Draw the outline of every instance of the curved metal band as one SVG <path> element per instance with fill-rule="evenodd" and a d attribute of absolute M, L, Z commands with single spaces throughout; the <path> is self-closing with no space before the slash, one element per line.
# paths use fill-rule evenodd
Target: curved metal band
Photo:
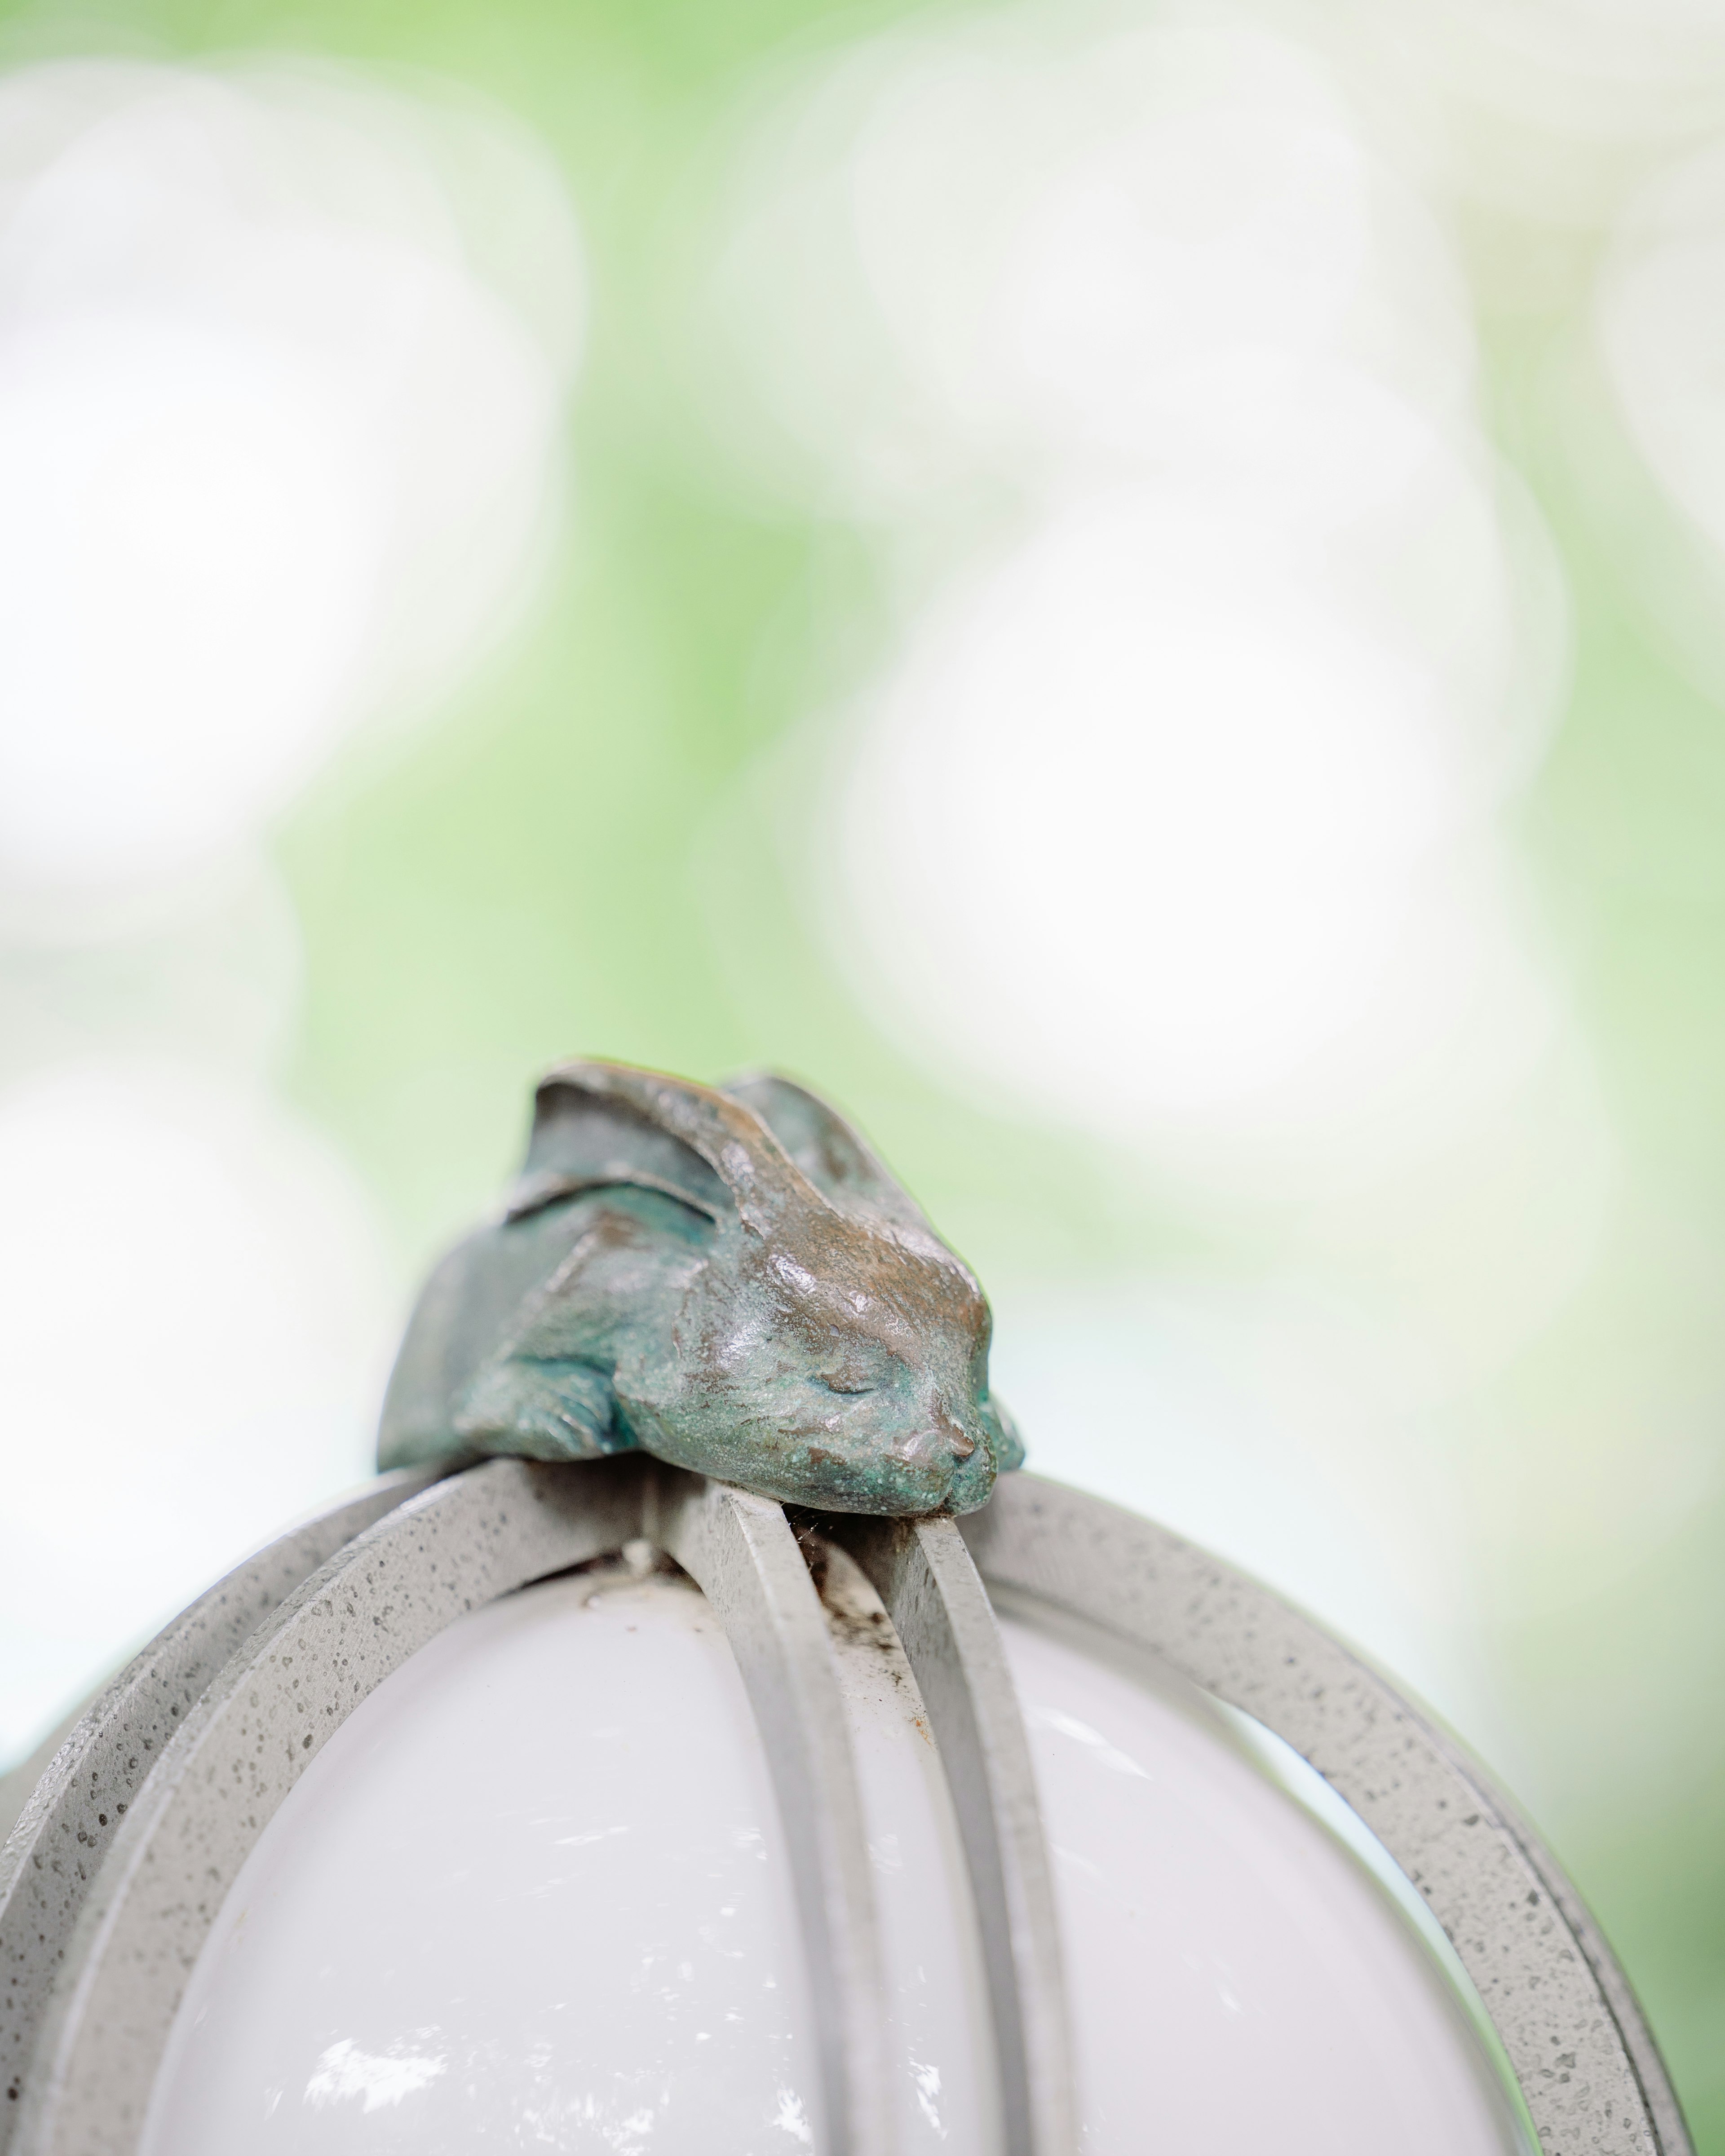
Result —
<path fill-rule="evenodd" d="M 854 1517 L 828 1520 L 827 1529 L 856 1558 L 875 1586 L 906 1650 L 936 1739 L 963 1840 L 978 1913 L 1000 2069 L 1003 2125 L 1009 2156 L 1071 2156 L 1078 2144 L 1078 2117 L 1055 1894 L 1026 1732 L 995 1617 L 966 1545 L 952 1520 L 900 1521 Z"/>
<path fill-rule="evenodd" d="M 264 1826 L 331 1733 L 382 1681 L 456 1617 L 536 1578 L 612 1553 L 644 1532 L 680 1558 L 714 1601 L 748 1686 L 785 1821 L 804 1928 L 832 1953 L 814 1979 L 826 1986 L 823 2036 L 849 2035 L 849 2050 L 824 2046 L 830 2140 L 846 2156 L 886 2156 L 891 2146 L 884 2113 L 884 2017 L 866 1848 L 824 1616 L 779 1507 L 628 1455 L 564 1468 L 506 1458 L 473 1468 L 402 1504 L 331 1558 L 270 1614 L 208 1685 L 165 1748 L 87 1890 L 46 2007 L 18 2123 L 14 2156 L 134 2156 L 151 2089 L 185 1985 L 228 1891 Z"/>
<path fill-rule="evenodd" d="M 1246 1712 L 1301 1753 L 1364 1820 L 1429 1902 L 1468 1971 L 1504 2044 L 1547 2156 L 1692 2156 L 1692 2145 L 1667 2076 L 1625 1979 L 1568 1881 L 1513 1811 L 1449 1738 L 1348 1649 L 1258 1584 L 1141 1517 L 1022 1472 L 1000 1480 L 990 1505 L 961 1524 L 984 1579 L 1023 1590 L 1151 1650 L 1202 1687 Z"/>
<path fill-rule="evenodd" d="M 721 1618 L 745 1681 L 773 1774 L 795 1883 L 826 2097 L 826 2144 L 836 2156 L 886 2156 L 896 2143 L 887 2033 L 889 1999 L 861 1796 L 827 1618 L 793 1531 L 778 1502 L 664 1468 L 655 1476 L 642 1531 L 691 1573 Z"/>
<path fill-rule="evenodd" d="M 0 2156 L 13 2138 L 43 2006 L 90 1885 L 146 1780 L 180 1722 L 245 1637 L 321 1563 L 389 1511 L 424 1489 L 444 1471 L 421 1468 L 385 1476 L 299 1523 L 236 1568 L 164 1628 L 49 1745 L 7 1781 L 24 1785 L 0 1856 Z"/>
<path fill-rule="evenodd" d="M 330 1734 L 377 1685 L 453 1619 L 519 1584 L 619 1547 L 639 1522 L 638 1482 L 595 1462 L 572 1488 L 567 1476 L 511 1460 L 473 1469 L 403 1505 L 324 1564 L 253 1634 L 183 1721 L 127 1817 L 84 1904 L 61 1982 L 51 1997 L 18 2131 L 20 2156 L 131 2156 L 141 2133 L 151 2087 L 185 1985 L 223 1899 L 259 1835 Z"/>

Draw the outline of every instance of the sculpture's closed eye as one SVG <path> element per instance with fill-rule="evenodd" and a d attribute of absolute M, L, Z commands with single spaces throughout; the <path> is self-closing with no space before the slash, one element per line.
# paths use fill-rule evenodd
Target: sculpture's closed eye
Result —
<path fill-rule="evenodd" d="M 861 1395 L 877 1389 L 877 1382 L 872 1375 L 847 1368 L 842 1368 L 837 1371 L 816 1373 L 816 1381 L 831 1393 L 845 1396 Z"/>

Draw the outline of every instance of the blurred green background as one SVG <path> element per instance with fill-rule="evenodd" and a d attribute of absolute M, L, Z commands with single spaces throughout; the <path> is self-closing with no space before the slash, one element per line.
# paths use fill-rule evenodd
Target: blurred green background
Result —
<path fill-rule="evenodd" d="M 1705 2150 L 1725 2150 L 1725 11 L 1599 4 L 1004 8 L 698 4 L 148 5 L 8 8 L 0 49 L 0 1263 L 10 1500 L 0 1529 L 1 1748 L 20 1756 L 116 1658 L 278 1519 L 365 1471 L 370 1414 L 416 1276 L 510 1172 L 536 1070 L 581 1051 L 711 1077 L 771 1062 L 847 1106 L 992 1290 L 999 1377 L 1042 1469 L 1167 1517 L 1292 1592 L 1421 1688 L 1528 1804 L 1599 1913 L 1644 1997 Z"/>

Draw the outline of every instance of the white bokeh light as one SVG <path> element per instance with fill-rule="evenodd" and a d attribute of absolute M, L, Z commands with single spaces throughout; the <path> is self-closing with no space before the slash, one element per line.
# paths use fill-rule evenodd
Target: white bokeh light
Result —
<path fill-rule="evenodd" d="M 1401 659 L 1348 634 L 1301 588 L 1297 564 L 1262 559 L 1252 523 L 1158 497 L 1081 505 L 1045 525 L 960 605 L 923 629 L 845 783 L 848 867 L 875 960 L 969 1061 L 1032 1073 L 1053 1106 L 1083 1102 L 1084 1119 L 1115 1126 L 1137 1110 L 1201 1108 L 1275 1086 L 1334 1034 L 1371 991 L 1394 947 L 1420 874 L 1456 818 L 1456 781 L 1433 713 L 1434 684 Z"/>
<path fill-rule="evenodd" d="M 1597 331 L 1620 403 L 1637 447 L 1666 493 L 1704 535 L 1716 554 L 1725 553 L 1725 144 L 1716 144 L 1665 173 L 1641 192 L 1624 215 L 1599 294 Z"/>
<path fill-rule="evenodd" d="M 20 70 L 0 90 L 0 881 L 49 896 L 157 880 L 244 841 L 357 716 L 440 685 L 517 612 L 556 509 L 555 431 L 578 324 L 580 268 L 572 221 L 550 164 L 492 115 L 410 102 L 335 76 L 281 67 L 226 74 L 95 62 Z M 511 270 L 470 240 L 445 179 L 458 167 L 469 221 L 530 232 L 539 244 L 538 296 L 524 305 Z"/>
<path fill-rule="evenodd" d="M 1263 36 L 1195 28 L 1055 33 L 1029 16 L 957 55 L 935 49 L 907 65 L 864 118 L 847 169 L 859 257 L 905 372 L 978 446 L 991 435 L 1002 449 L 1150 460 L 1238 451 L 1243 431 L 1275 454 L 1277 423 L 1302 403 L 1311 369 L 1373 334 L 1359 304 L 1375 223 L 1393 212 L 1319 72 L 1290 47 Z M 1420 350 L 1404 336 L 1401 357 L 1411 372 L 1453 389 L 1467 354 L 1451 326 Z M 1417 217 L 1396 218 L 1396 239 L 1424 262 L 1432 251 Z"/>
<path fill-rule="evenodd" d="M 0 1517 L 0 1760 L 18 1752 L 115 1661 L 289 1517 L 370 1471 L 377 1359 L 395 1301 L 368 1206 L 328 1147 L 259 1092 L 168 1065 L 95 1065 L 45 1072 L 0 1096 L 0 1368 L 4 1373 L 6 1506 Z"/>

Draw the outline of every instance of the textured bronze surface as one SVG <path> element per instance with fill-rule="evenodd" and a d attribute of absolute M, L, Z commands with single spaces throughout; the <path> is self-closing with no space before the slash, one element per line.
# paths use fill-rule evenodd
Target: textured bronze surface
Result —
<path fill-rule="evenodd" d="M 437 1267 L 413 1316 L 386 1399 L 378 1457 L 385 1468 L 465 1452 L 571 1460 L 633 1449 L 780 1499 L 833 1510 L 907 1516 L 973 1511 L 1024 1455 L 1009 1419 L 988 1390 L 989 1310 L 978 1282 L 861 1138 L 832 1108 L 788 1080 L 761 1075 L 717 1089 L 619 1065 L 577 1062 L 555 1069 L 539 1087 L 527 1160 L 502 1218 L 468 1238 Z"/>

